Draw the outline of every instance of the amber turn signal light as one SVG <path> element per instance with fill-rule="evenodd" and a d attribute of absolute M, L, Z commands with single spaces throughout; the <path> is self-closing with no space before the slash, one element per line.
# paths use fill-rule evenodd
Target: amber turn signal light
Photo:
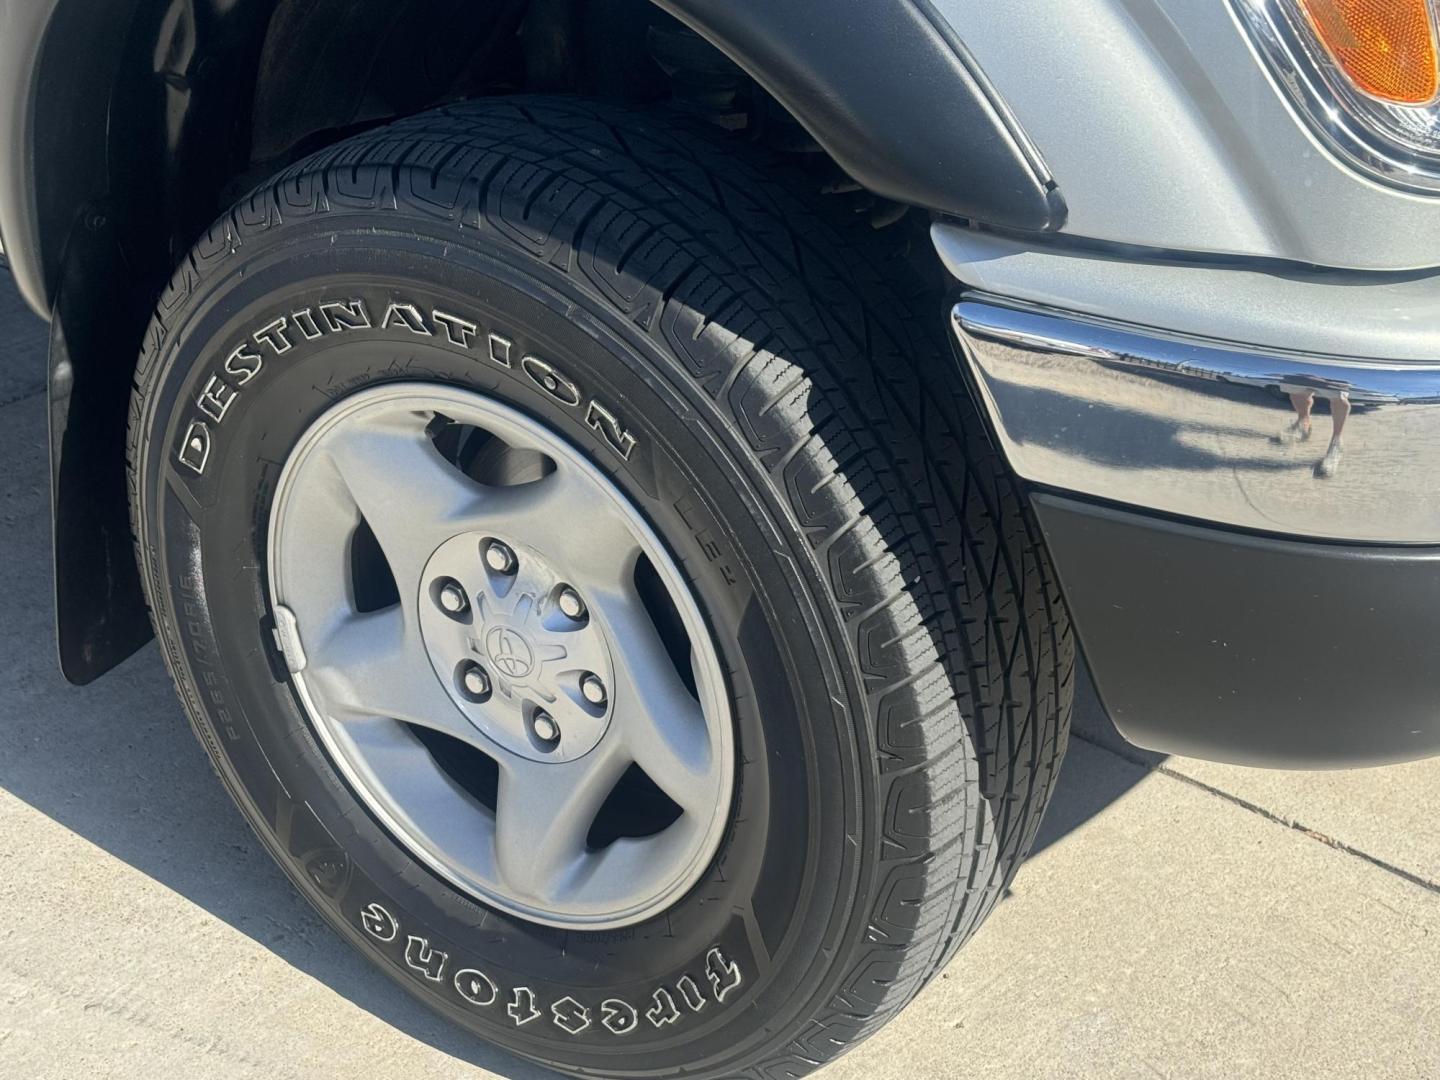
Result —
<path fill-rule="evenodd" d="M 1389 102 L 1406 105 L 1427 105 L 1440 93 L 1440 73 L 1434 29 L 1428 0 L 1299 0 L 1319 40 L 1351 82 L 1362 92 Z"/>

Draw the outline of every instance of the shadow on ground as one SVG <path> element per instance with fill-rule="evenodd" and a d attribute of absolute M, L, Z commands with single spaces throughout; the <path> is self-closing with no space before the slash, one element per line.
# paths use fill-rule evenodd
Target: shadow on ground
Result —
<path fill-rule="evenodd" d="M 8 598 L 9 617 L 0 621 L 0 645 L 9 661 L 0 681 L 0 787 L 95 845 L 188 899 L 380 1019 L 453 1057 L 517 1079 L 552 1076 L 469 1037 L 434 1016 L 340 942 L 296 893 L 253 836 L 227 797 L 186 722 L 153 644 L 92 687 L 70 688 L 59 675 L 53 648 L 45 411 L 42 397 L 45 329 L 14 296 L 7 274 L 0 273 L 0 441 L 7 465 L 0 487 L 0 594 Z M 1074 771 L 1064 771 L 1036 850 L 1052 845 L 1117 800 L 1147 773 L 1123 768 L 1098 785 Z M 1081 730 L 1100 733 L 1108 725 L 1086 690 L 1081 703 Z"/>

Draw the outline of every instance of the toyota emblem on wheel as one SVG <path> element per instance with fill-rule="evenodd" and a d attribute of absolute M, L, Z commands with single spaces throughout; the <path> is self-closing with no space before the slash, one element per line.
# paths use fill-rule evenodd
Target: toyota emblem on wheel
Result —
<path fill-rule="evenodd" d="M 523 633 L 506 626 L 499 626 L 490 630 L 485 637 L 485 649 L 496 669 L 508 678 L 521 679 L 529 675 L 534 669 L 534 652 Z"/>

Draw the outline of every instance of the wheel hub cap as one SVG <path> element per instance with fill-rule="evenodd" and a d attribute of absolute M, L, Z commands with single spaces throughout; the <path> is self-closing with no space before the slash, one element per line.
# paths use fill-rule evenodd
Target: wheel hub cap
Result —
<path fill-rule="evenodd" d="M 568 578 L 537 550 L 514 541 L 505 543 L 513 558 L 509 572 L 498 572 L 489 566 L 485 553 L 496 537 L 468 532 L 449 539 L 434 552 L 422 575 L 435 602 L 420 605 L 420 623 L 431 665 L 453 701 L 476 728 L 505 749 L 537 761 L 560 763 L 574 760 L 592 751 L 609 728 L 610 710 L 588 699 L 585 689 L 587 678 L 608 686 L 613 677 L 610 651 L 601 626 L 582 611 L 578 619 L 563 611 L 562 598 L 570 589 Z M 457 582 L 469 601 L 461 612 L 451 612 L 444 603 L 445 589 Z M 476 695 L 466 684 L 466 677 L 478 665 L 492 686 L 488 695 Z M 536 713 L 547 714 L 558 729 L 558 738 L 535 730 Z"/>

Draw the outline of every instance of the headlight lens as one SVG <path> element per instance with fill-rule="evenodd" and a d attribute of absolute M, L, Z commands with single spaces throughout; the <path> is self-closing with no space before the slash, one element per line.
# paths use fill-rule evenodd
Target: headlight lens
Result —
<path fill-rule="evenodd" d="M 1281 86 L 1316 133 L 1342 158 L 1381 181 L 1412 191 L 1440 194 L 1440 37 L 1437 33 L 1436 0 L 1232 0 Z"/>

